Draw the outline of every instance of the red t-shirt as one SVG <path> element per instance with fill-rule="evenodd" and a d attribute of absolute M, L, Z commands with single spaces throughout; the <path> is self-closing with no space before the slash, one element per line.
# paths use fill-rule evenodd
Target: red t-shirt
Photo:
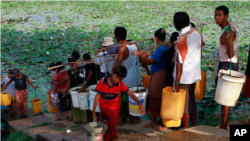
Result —
<path fill-rule="evenodd" d="M 67 77 L 67 72 L 67 71 L 60 74 L 55 75 L 55 81 L 60 81 L 58 82 L 64 81 Z M 58 86 L 57 85 L 57 89 L 65 89 L 67 84 L 66 82 L 62 84 Z"/>
<path fill-rule="evenodd" d="M 109 76 L 102 78 L 99 82 L 96 87 L 96 91 L 101 94 L 101 96 L 99 102 L 99 107 L 108 108 L 112 110 L 119 108 L 119 104 L 118 97 L 119 92 L 121 92 L 121 91 L 125 93 L 129 90 L 126 85 L 122 82 L 121 82 L 117 84 L 112 85 L 114 86 L 109 86 L 108 82 L 107 81 Z"/>

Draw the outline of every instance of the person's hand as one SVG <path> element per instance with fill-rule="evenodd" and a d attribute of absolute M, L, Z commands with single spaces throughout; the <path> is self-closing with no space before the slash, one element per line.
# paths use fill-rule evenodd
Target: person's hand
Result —
<path fill-rule="evenodd" d="M 145 114 L 145 110 L 142 104 L 140 102 L 138 111 L 144 115 Z"/>
<path fill-rule="evenodd" d="M 63 94 L 63 95 L 65 98 L 67 94 L 66 90 Z"/>
<path fill-rule="evenodd" d="M 36 87 L 32 87 L 35 89 L 36 91 Z"/>
<path fill-rule="evenodd" d="M 95 112 L 96 111 L 92 111 L 92 117 L 96 119 L 97 119 L 97 116 Z"/>
<path fill-rule="evenodd" d="M 179 92 L 180 88 L 181 87 L 177 84 L 175 84 L 175 88 L 176 92 Z"/>
<path fill-rule="evenodd" d="M 4 89 L 7 89 L 6 85 L 5 87 L 4 85 Z"/>
<path fill-rule="evenodd" d="M 149 69 L 147 72 L 148 77 L 149 76 L 151 75 L 151 71 Z"/>
<path fill-rule="evenodd" d="M 145 51 L 142 53 L 146 58 L 150 56 L 150 53 L 146 51 Z"/>
<path fill-rule="evenodd" d="M 83 87 L 79 90 L 77 91 L 79 92 L 85 92 L 85 87 Z"/>
<path fill-rule="evenodd" d="M 142 53 L 139 51 L 133 51 L 131 54 L 134 56 L 138 56 Z"/>

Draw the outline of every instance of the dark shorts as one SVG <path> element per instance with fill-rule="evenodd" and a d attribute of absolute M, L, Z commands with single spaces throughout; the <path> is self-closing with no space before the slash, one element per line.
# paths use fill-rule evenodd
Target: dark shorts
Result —
<path fill-rule="evenodd" d="M 229 70 L 230 68 L 230 62 L 220 62 L 219 65 L 217 75 L 220 69 L 221 71 L 222 69 L 225 70 Z M 239 70 L 239 66 L 238 63 L 232 63 L 231 69 L 235 71 L 238 71 Z M 218 75 L 217 76 L 215 81 L 215 85 L 217 88 Z"/>
<path fill-rule="evenodd" d="M 191 114 L 196 114 L 196 111 L 197 107 L 196 109 L 195 96 L 195 91 L 196 83 L 192 83 L 194 84 L 182 84 L 180 85 L 180 89 L 182 89 L 186 90 L 186 96 L 184 109 L 184 113 Z"/>

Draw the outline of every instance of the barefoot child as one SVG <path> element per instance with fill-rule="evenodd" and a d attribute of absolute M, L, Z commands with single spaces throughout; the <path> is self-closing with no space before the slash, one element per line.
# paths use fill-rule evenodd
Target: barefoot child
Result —
<path fill-rule="evenodd" d="M 145 114 L 145 111 L 143 106 L 138 99 L 128 88 L 122 81 L 126 76 L 127 74 L 127 69 L 123 66 L 119 65 L 115 67 L 113 71 L 113 75 L 110 75 L 101 79 L 96 88 L 97 94 L 94 102 L 92 116 L 93 114 L 93 118 L 97 118 L 95 111 L 96 105 L 97 107 L 98 101 L 102 113 L 104 117 L 105 117 L 107 121 L 108 129 L 103 139 L 106 141 L 114 140 L 118 139 L 117 132 L 117 125 L 120 108 L 118 100 L 118 95 L 120 91 L 125 92 L 135 101 L 139 104 L 139 108 L 138 110 Z"/>
<path fill-rule="evenodd" d="M 14 114 L 12 108 L 13 110 L 13 105 L 15 101 L 15 84 L 13 81 L 7 88 L 7 89 L 3 91 L 6 92 L 10 93 L 11 99 L 11 105 L 8 106 L 10 111 L 10 115 L 12 116 Z M 8 76 L 3 78 L 1 83 L 1 87 L 2 87 L 7 84 L 10 80 L 14 73 L 13 70 L 9 70 L 8 72 Z"/>
<path fill-rule="evenodd" d="M 16 104 L 17 108 L 18 106 L 19 111 L 19 115 L 23 114 L 25 117 L 27 110 L 27 104 L 28 96 L 27 83 L 33 87 L 36 91 L 36 88 L 29 79 L 27 75 L 20 73 L 20 70 L 18 68 L 14 68 L 14 74 L 9 81 L 5 86 L 4 89 L 7 89 L 8 85 L 10 85 L 14 80 L 15 84 L 15 90 Z"/>

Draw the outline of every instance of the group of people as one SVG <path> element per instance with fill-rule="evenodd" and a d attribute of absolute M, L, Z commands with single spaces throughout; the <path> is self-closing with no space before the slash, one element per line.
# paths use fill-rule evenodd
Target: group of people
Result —
<path fill-rule="evenodd" d="M 194 94 L 196 83 L 201 80 L 201 70 L 202 48 L 204 43 L 202 34 L 196 30 L 185 36 L 178 44 L 173 44 L 177 39 L 196 26 L 190 22 L 189 15 L 185 12 L 176 12 L 173 17 L 173 24 L 178 32 L 173 32 L 169 38 L 171 45 L 158 47 L 150 58 L 149 53 L 140 49 L 138 45 L 130 41 L 133 40 L 126 40 L 127 36 L 127 30 L 123 27 L 116 27 L 114 31 L 115 39 L 119 44 L 126 44 L 116 48 L 109 48 L 115 45 L 111 37 L 105 37 L 101 47 L 98 53 L 94 54 L 97 58 L 93 59 L 89 53 L 84 53 L 82 57 L 83 60 L 79 60 L 80 54 L 78 51 L 74 50 L 68 60 L 71 69 L 67 70 L 64 69 L 63 62 L 51 63 L 49 67 L 54 67 L 59 65 L 63 65 L 52 70 L 52 82 L 51 93 L 57 93 L 59 99 L 62 98 L 70 99 L 70 95 L 69 90 L 75 86 L 82 87 L 77 91 L 84 92 L 91 85 L 97 84 L 96 89 L 97 93 L 93 107 L 93 111 L 86 110 L 87 116 L 87 122 L 91 122 L 94 118 L 103 123 L 106 118 L 108 129 L 104 137 L 104 141 L 114 140 L 118 139 L 116 128 L 118 123 L 121 127 L 124 124 L 134 125 L 140 122 L 140 118 L 129 115 L 128 106 L 129 96 L 139 104 L 139 109 L 144 115 L 145 111 L 152 117 L 151 122 L 143 127 L 148 128 L 154 128 L 162 131 L 166 130 L 162 123 L 162 118 L 158 122 L 156 117 L 160 117 L 162 94 L 162 90 L 167 86 L 174 87 L 177 92 L 181 89 L 186 90 L 186 95 L 184 111 L 182 121 L 182 126 L 189 129 L 189 121 L 191 118 L 191 126 L 195 126 L 197 112 Z M 220 6 L 215 9 L 215 18 L 216 24 L 220 26 L 222 30 L 220 39 L 219 50 L 220 63 L 218 71 L 222 69 L 226 70 L 230 69 L 230 60 L 232 60 L 232 70 L 238 71 L 239 67 L 238 62 L 238 33 L 236 27 L 230 33 L 224 31 L 230 25 L 228 20 L 229 14 L 229 9 L 225 6 Z M 26 82 L 36 89 L 29 80 L 27 76 L 15 70 L 13 75 L 12 71 L 9 72 L 9 76 L 3 80 L 6 84 L 4 88 L 14 87 L 11 81 L 15 82 L 15 89 L 16 103 L 20 110 L 25 113 L 27 106 L 27 87 Z M 150 81 L 148 89 L 149 95 L 147 103 L 147 109 L 145 109 L 138 99 L 128 88 L 140 86 L 140 71 L 139 62 L 144 67 L 148 75 L 151 75 Z M 70 121 L 78 123 L 83 122 L 83 111 L 78 108 L 74 108 L 71 101 L 71 108 L 66 111 L 59 109 L 56 121 L 62 120 L 63 115 Z M 167 34 L 165 28 L 160 28 L 154 32 L 154 42 L 159 45 L 166 42 Z M 227 121 L 229 114 L 230 107 L 222 105 L 222 115 L 220 128 L 227 129 Z M 98 101 L 101 112 L 97 115 L 95 111 Z M 119 105 L 118 97 L 120 93 L 122 96 L 122 106 Z M 249 87 L 246 87 L 246 95 L 250 98 L 250 92 Z M 91 63 L 81 63 L 84 62 L 92 62 L 92 60 L 101 64 Z M 249 74 L 249 68 L 248 66 L 245 74 Z M 247 86 L 249 86 L 249 78 L 247 78 Z M 231 50 L 231 43 L 233 43 L 233 50 Z M 147 67 L 151 64 L 151 70 Z M 14 96 L 14 92 L 11 92 L 11 96 Z"/>

